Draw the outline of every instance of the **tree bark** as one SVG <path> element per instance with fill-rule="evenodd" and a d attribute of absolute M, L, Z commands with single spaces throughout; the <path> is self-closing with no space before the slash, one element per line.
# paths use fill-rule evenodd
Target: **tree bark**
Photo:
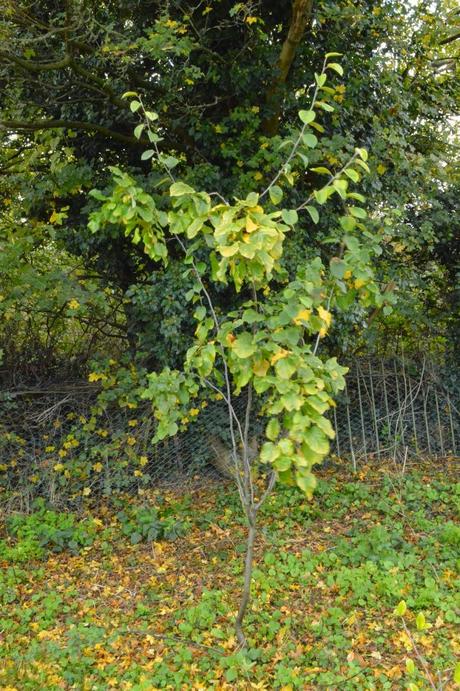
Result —
<path fill-rule="evenodd" d="M 283 87 L 285 83 L 299 44 L 311 19 L 313 4 L 313 0 L 293 0 L 292 9 L 292 17 L 288 33 L 282 47 L 277 66 L 277 73 L 267 93 L 266 99 L 269 112 L 268 118 L 263 122 L 262 127 L 264 133 L 268 136 L 273 136 L 278 132 L 283 94 Z"/>
<path fill-rule="evenodd" d="M 235 623 L 235 628 L 237 640 L 241 647 L 246 647 L 247 643 L 242 627 L 243 620 L 250 600 L 250 596 L 252 576 L 254 551 L 256 532 L 256 517 L 254 512 L 249 518 L 249 524 L 246 551 L 243 589 L 238 614 Z"/>

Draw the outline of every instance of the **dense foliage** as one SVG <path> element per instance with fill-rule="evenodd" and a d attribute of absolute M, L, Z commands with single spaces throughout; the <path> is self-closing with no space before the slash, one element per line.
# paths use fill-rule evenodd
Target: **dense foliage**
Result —
<path fill-rule="evenodd" d="M 192 311 L 183 300 L 188 288 L 173 257 L 167 268 L 149 258 L 114 224 L 94 236 L 87 228 L 88 218 L 96 203 L 87 193 L 94 187 L 111 190 L 110 165 L 117 165 L 158 202 L 162 197 L 161 173 L 142 152 L 150 145 L 145 132 L 132 133 L 139 121 L 123 92 L 138 91 L 147 108 L 158 113 L 158 132 L 180 177 L 193 187 L 240 199 L 267 183 L 284 158 L 276 145 L 297 127 L 297 111 L 309 97 L 308 89 L 327 52 L 341 52 L 345 78 L 334 83 L 330 98 L 336 111 L 325 113 L 319 125 L 325 131 L 310 159 L 337 171 L 357 145 L 369 148 L 371 173 L 363 182 L 369 213 L 384 250 L 377 264 L 382 289 L 397 282 L 401 299 L 397 315 L 380 331 L 381 312 L 371 315 L 372 330 L 363 336 L 368 310 L 354 309 L 327 343 L 332 353 L 360 350 L 372 336 L 374 348 L 401 341 L 406 348 L 415 347 L 421 332 L 430 338 L 430 349 L 446 348 L 459 326 L 453 309 L 458 268 L 458 223 L 454 217 L 458 188 L 456 117 L 458 113 L 458 12 L 449 0 L 437 4 L 363 1 L 358 3 L 312 1 L 248 3 L 88 3 L 4 2 L 0 30 L 4 48 L 0 53 L 1 109 L 1 275 L 2 345 L 8 369 L 25 369 L 26 376 L 42 376 L 44 358 L 85 368 L 94 354 L 117 354 L 128 344 L 131 352 L 155 369 L 180 363 L 193 333 Z M 339 201 L 330 204 L 317 225 L 307 218 L 287 245 L 285 264 L 294 272 L 299 263 L 314 256 L 331 257 L 326 240 L 342 209 Z M 294 208 L 322 183 L 321 172 L 296 173 L 294 185 L 284 190 L 287 205 Z M 230 298 L 223 287 L 216 298 L 226 308 Z"/>

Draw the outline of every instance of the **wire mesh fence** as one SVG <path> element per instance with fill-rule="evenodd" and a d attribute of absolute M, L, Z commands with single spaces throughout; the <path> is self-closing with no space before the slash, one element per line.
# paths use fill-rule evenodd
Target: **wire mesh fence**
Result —
<path fill-rule="evenodd" d="M 359 462 L 392 458 L 400 462 L 416 458 L 438 458 L 448 456 L 457 456 L 460 450 L 460 429 L 459 396 L 454 377 L 445 377 L 441 369 L 425 358 L 416 362 L 400 357 L 387 360 L 359 359 L 351 364 L 345 391 L 338 399 L 333 421 L 336 432 L 333 449 L 338 456 L 350 459 L 355 468 Z"/>
<path fill-rule="evenodd" d="M 197 483 L 216 482 L 229 473 L 229 446 L 227 410 L 222 401 L 203 401 L 199 410 L 195 409 L 186 431 L 155 445 L 151 443 L 155 427 L 149 403 L 143 402 L 136 407 L 121 406 L 116 401 L 97 407 L 98 391 L 86 383 L 71 382 L 57 386 L 3 390 L 0 397 L 0 506 L 5 510 L 28 510 L 36 496 L 44 496 L 52 505 L 66 507 L 80 505 L 86 497 L 108 496 L 124 492 L 141 492 L 150 487 L 183 488 Z M 361 358 L 350 363 L 346 389 L 338 398 L 331 420 L 337 434 L 331 446 L 331 454 L 349 462 L 355 470 L 363 463 L 392 460 L 403 465 L 410 459 L 456 456 L 460 453 L 460 397 L 455 378 L 426 358 L 411 360 L 401 357 L 384 360 Z M 251 436 L 256 439 L 263 430 L 263 420 L 256 420 Z"/>

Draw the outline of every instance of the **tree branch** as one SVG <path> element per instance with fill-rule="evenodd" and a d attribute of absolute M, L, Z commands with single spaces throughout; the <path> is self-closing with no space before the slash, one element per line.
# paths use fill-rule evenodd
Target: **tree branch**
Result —
<path fill-rule="evenodd" d="M 458 32 L 453 34 L 446 38 L 439 41 L 439 45 L 446 45 L 460 38 L 460 31 Z"/>
<path fill-rule="evenodd" d="M 38 62 L 24 59 L 10 53 L 4 51 L 0 51 L 0 59 L 17 65 L 30 72 L 52 71 L 62 69 L 69 66 L 70 62 L 70 56 L 66 55 L 60 60 L 48 62 Z"/>
<path fill-rule="evenodd" d="M 119 141 L 126 144 L 135 145 L 139 147 L 144 147 L 149 145 L 148 140 L 144 139 L 137 140 L 134 136 L 125 135 L 98 124 L 76 120 L 72 120 L 50 119 L 52 120 L 40 120 L 27 122 L 27 121 L 12 120 L 6 121 L 0 120 L 0 129 L 6 130 L 10 130 L 14 132 L 21 131 L 37 131 L 51 129 L 70 129 L 98 133 L 105 137 Z"/>
<path fill-rule="evenodd" d="M 269 116 L 262 124 L 262 129 L 267 136 L 274 136 L 278 131 L 281 108 L 283 86 L 286 82 L 289 71 L 294 59 L 299 45 L 305 32 L 307 26 L 310 22 L 312 13 L 313 4 L 313 0 L 293 0 L 291 22 L 287 36 L 283 44 L 278 61 L 277 73 L 272 84 L 267 92 L 266 101 L 270 112 Z"/>

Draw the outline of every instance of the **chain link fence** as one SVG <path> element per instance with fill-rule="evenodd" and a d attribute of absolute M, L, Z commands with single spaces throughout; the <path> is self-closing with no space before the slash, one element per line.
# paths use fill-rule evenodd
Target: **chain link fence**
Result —
<path fill-rule="evenodd" d="M 17 510 L 28 511 L 35 497 L 42 496 L 58 508 L 79 507 L 86 497 L 108 496 L 126 492 L 139 493 L 150 487 L 186 488 L 195 484 L 220 481 L 228 472 L 229 447 L 227 410 L 222 401 L 204 401 L 199 409 L 194 409 L 187 431 L 154 446 L 150 443 L 155 429 L 150 404 L 143 402 L 134 409 L 114 403 L 97 407 L 98 390 L 86 383 L 69 382 L 55 386 L 3 390 L 0 395 L 0 506 L 5 511 Z M 444 370 L 427 359 L 410 360 L 401 357 L 383 360 L 359 358 L 350 363 L 346 389 L 339 397 L 331 419 L 337 435 L 331 446 L 331 456 L 347 460 L 355 471 L 360 464 L 391 459 L 404 466 L 409 460 L 458 456 L 460 452 L 460 396 L 453 368 Z M 253 437 L 261 436 L 264 421 L 258 419 L 252 432 Z"/>

